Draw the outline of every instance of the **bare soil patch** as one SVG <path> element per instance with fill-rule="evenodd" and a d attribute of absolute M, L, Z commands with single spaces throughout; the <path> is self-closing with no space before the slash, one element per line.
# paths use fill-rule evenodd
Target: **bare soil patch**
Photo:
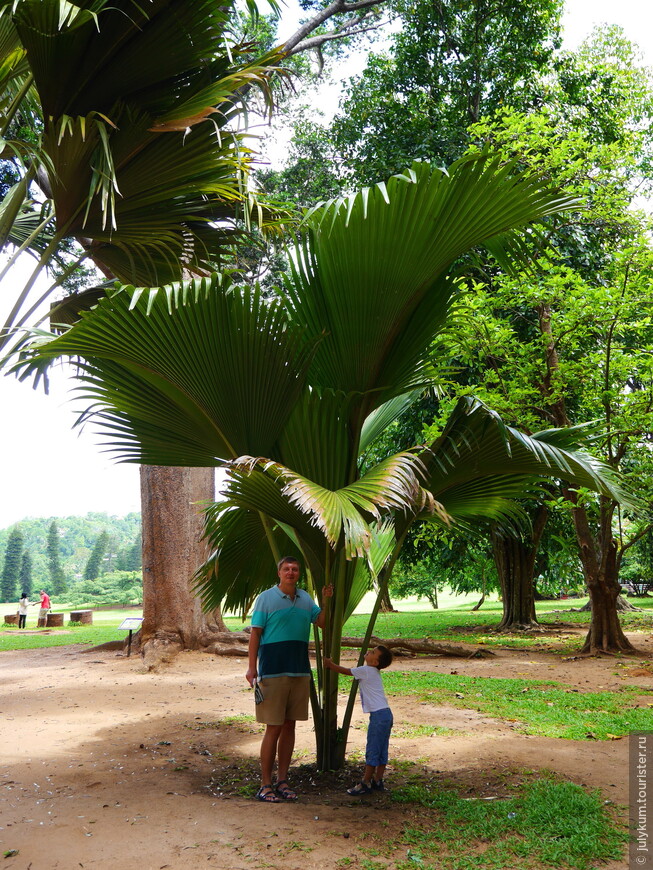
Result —
<path fill-rule="evenodd" d="M 349 798 L 344 789 L 358 780 L 365 735 L 361 727 L 352 728 L 349 746 L 350 763 L 344 771 L 318 775 L 313 765 L 314 739 L 310 722 L 300 723 L 292 782 L 301 794 L 296 803 L 265 805 L 252 799 L 258 780 L 259 727 L 245 718 L 253 713 L 253 697 L 244 679 L 246 661 L 186 651 L 157 673 L 147 672 L 138 656 L 71 646 L 0 654 L 0 850 L 17 852 L 1 862 L 9 870 L 96 870 L 221 868 L 232 870 L 261 867 L 301 870 L 343 867 L 341 859 L 349 858 L 353 868 L 363 868 L 366 848 L 382 846 L 405 826 L 430 823 L 423 809 L 391 803 L 390 794 L 378 793 L 364 800 Z M 420 703 L 410 699 L 392 699 L 395 724 L 387 782 L 395 788 L 416 777 L 464 788 L 471 797 L 503 797 L 529 771 L 550 770 L 588 788 L 600 788 L 606 800 L 627 804 L 627 740 L 574 742 L 518 734 L 513 723 L 495 720 L 472 711 Z M 476 676 L 554 680 L 582 690 L 619 688 L 625 683 L 650 688 L 652 675 L 648 661 L 636 660 L 619 669 L 611 657 L 564 659 L 543 651 L 502 650 L 488 659 L 399 658 L 394 668 Z M 411 737 L 411 724 L 451 728 L 447 735 Z M 640 634 L 630 639 L 652 659 L 653 642 Z M 374 860 L 389 868 L 406 855 L 382 855 Z M 365 718 L 358 707 L 353 726 L 361 726 Z M 614 863 L 603 870 L 623 870 L 627 864 Z"/>

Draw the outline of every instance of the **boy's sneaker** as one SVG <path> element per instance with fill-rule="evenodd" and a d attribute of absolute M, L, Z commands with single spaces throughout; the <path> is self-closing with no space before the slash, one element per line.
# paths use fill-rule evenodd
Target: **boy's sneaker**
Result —
<path fill-rule="evenodd" d="M 372 789 L 372 785 L 369 784 L 362 780 L 358 784 L 351 788 L 347 789 L 347 794 L 354 796 L 361 796 L 366 795 L 371 793 Z"/>
<path fill-rule="evenodd" d="M 377 790 L 381 791 L 385 790 L 384 780 L 382 779 L 378 781 L 372 779 L 371 783 L 371 787 L 373 790 Z"/>

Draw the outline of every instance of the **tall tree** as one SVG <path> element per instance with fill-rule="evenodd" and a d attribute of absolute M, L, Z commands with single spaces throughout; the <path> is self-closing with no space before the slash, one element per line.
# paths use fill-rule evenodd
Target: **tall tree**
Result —
<path fill-rule="evenodd" d="M 142 535 L 138 534 L 134 540 L 129 544 L 121 548 L 117 555 L 115 569 L 121 571 L 139 571 L 142 565 Z"/>
<path fill-rule="evenodd" d="M 33 586 L 32 565 L 32 558 L 29 550 L 25 549 L 22 555 L 19 582 L 19 586 L 21 594 L 24 592 L 28 597 L 31 595 Z"/>
<path fill-rule="evenodd" d="M 61 562 L 60 539 L 58 525 L 54 519 L 49 526 L 47 542 L 47 556 L 50 581 L 50 591 L 54 594 L 59 594 L 65 591 L 67 585 L 65 573 Z"/>
<path fill-rule="evenodd" d="M 610 476 L 584 452 L 570 449 L 571 433 L 546 432 L 533 440 L 509 428 L 483 405 L 467 397 L 454 408 L 442 434 L 426 449 L 400 451 L 361 473 L 358 457 L 380 432 L 434 380 L 429 351 L 432 337 L 447 324 L 460 258 L 478 244 L 518 254 L 525 227 L 572 204 L 564 195 L 513 173 L 513 168 L 485 155 L 461 160 L 446 173 L 421 164 L 377 187 L 316 208 L 306 218 L 302 236 L 290 257 L 292 271 L 283 296 L 266 302 L 256 288 L 235 288 L 227 275 L 139 295 L 128 287 L 104 300 L 67 334 L 36 346 L 23 363 L 38 372 L 62 355 L 81 359 L 81 373 L 112 444 L 124 460 L 188 466 L 224 465 L 230 471 L 222 500 L 207 510 L 207 529 L 214 552 L 199 580 L 206 606 L 245 607 L 268 582 L 280 551 L 301 552 L 316 591 L 333 581 L 335 592 L 324 635 L 326 653 L 338 660 L 343 624 L 374 578 L 384 590 L 409 526 L 419 519 L 440 524 L 471 524 L 480 517 L 506 521 L 521 515 L 513 500 L 532 488 L 533 480 L 554 473 L 616 495 Z M 342 763 L 354 696 L 346 711 L 341 733 L 337 721 L 337 679 L 319 670 L 319 687 L 313 698 L 319 765 L 327 767 Z"/>
<path fill-rule="evenodd" d="M 542 100 L 537 85 L 541 75 L 549 70 L 559 41 L 562 0 L 544 0 L 535 4 L 527 0 L 444 0 L 411 2 L 394 0 L 390 8 L 400 23 L 383 52 L 370 52 L 364 72 L 345 83 L 338 111 L 326 129 L 319 121 L 307 122 L 306 109 L 297 121 L 284 170 L 263 174 L 265 187 L 305 204 L 387 178 L 419 159 L 431 160 L 437 165 L 445 165 L 462 156 L 470 142 L 469 125 L 503 107 L 523 108 Z"/>
<path fill-rule="evenodd" d="M 22 532 L 19 526 L 15 526 L 11 531 L 8 538 L 3 565 L 2 577 L 0 587 L 0 593 L 4 602 L 8 602 L 17 600 L 19 591 L 18 589 L 20 578 L 24 541 Z"/>
<path fill-rule="evenodd" d="M 98 537 L 93 547 L 85 568 L 84 575 L 84 580 L 96 580 L 103 572 L 103 561 L 105 557 L 109 543 L 109 536 L 107 531 L 103 530 Z"/>

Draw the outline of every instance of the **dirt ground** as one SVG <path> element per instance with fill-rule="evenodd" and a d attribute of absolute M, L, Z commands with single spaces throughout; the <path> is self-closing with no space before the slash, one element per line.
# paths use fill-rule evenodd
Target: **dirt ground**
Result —
<path fill-rule="evenodd" d="M 311 766 L 315 744 L 310 722 L 299 723 L 293 783 L 301 793 L 298 802 L 269 805 L 254 801 L 260 733 L 256 726 L 237 717 L 254 712 L 252 694 L 244 680 L 245 660 L 187 651 L 156 673 L 146 671 L 139 656 L 71 647 L 0 653 L 0 851 L 16 853 L 0 860 L 5 870 L 98 870 L 216 868 L 231 870 L 259 867 L 305 870 L 342 867 L 346 857 L 354 868 L 363 868 L 370 846 L 416 820 L 417 809 L 391 803 L 389 794 L 377 793 L 363 800 L 350 798 L 343 790 L 354 782 L 365 740 L 364 730 L 352 728 L 349 747 L 353 767 L 334 776 L 318 775 Z M 464 783 L 472 796 L 501 796 L 520 771 L 548 769 L 589 788 L 601 788 L 605 799 L 625 806 L 628 798 L 627 740 L 577 742 L 520 735 L 513 724 L 490 719 L 475 712 L 393 698 L 396 734 L 407 724 L 431 724 L 461 731 L 464 735 L 392 738 L 388 786 L 399 785 L 412 769 L 435 781 Z M 392 668 L 478 676 L 552 679 L 581 690 L 614 688 L 624 683 L 651 687 L 653 640 L 641 634 L 630 637 L 646 656 L 618 668 L 613 658 L 562 659 L 549 653 L 502 650 L 488 659 L 400 658 Z M 406 854 L 373 859 L 389 869 Z M 623 870 L 625 861 L 602 866 L 604 870 Z M 358 703 L 353 725 L 364 719 Z"/>

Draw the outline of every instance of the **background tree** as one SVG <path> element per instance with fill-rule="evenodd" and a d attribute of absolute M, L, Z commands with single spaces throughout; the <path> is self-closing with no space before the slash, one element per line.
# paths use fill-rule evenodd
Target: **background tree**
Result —
<path fill-rule="evenodd" d="M 139 533 L 129 545 L 120 548 L 116 557 L 116 570 L 121 571 L 139 571 L 142 565 L 142 535 Z"/>
<path fill-rule="evenodd" d="M 389 7 L 399 23 L 383 52 L 370 52 L 364 72 L 346 81 L 336 116 L 325 125 L 318 115 L 314 122 L 307 119 L 308 106 L 299 106 L 300 117 L 294 125 L 294 134 L 283 169 L 262 174 L 264 186 L 289 199 L 307 204 L 384 179 L 410 165 L 414 159 L 432 160 L 435 165 L 445 165 L 462 156 L 470 142 L 469 125 L 505 106 L 523 109 L 542 100 L 536 84 L 552 65 L 559 38 L 562 1 L 554 0 L 534 4 L 524 0 L 501 0 L 495 4 L 484 0 L 439 0 L 435 3 L 394 0 Z"/>
<path fill-rule="evenodd" d="M 25 592 L 28 597 L 31 595 L 33 587 L 32 566 L 32 558 L 29 550 L 25 549 L 22 555 L 19 581 L 20 593 Z"/>
<path fill-rule="evenodd" d="M 141 561 L 140 548 L 140 513 L 131 513 L 124 517 L 111 516 L 105 513 L 96 513 L 92 512 L 82 516 L 58 517 L 56 521 L 59 532 L 60 556 L 64 572 L 71 580 L 79 580 L 82 576 L 94 543 L 104 528 L 116 543 L 117 559 L 121 553 L 126 554 L 128 550 L 131 558 L 139 563 L 126 570 L 139 570 Z M 47 543 L 52 517 L 28 517 L 19 522 L 25 541 L 25 549 L 29 550 L 33 564 L 33 572 L 38 585 L 48 574 Z M 10 529 L 2 529 L 0 533 L 0 552 L 4 552 Z"/>
<path fill-rule="evenodd" d="M 49 526 L 47 542 L 47 553 L 49 577 L 49 591 L 53 594 L 59 594 L 65 591 L 67 585 L 65 573 L 61 562 L 60 543 L 60 535 L 57 523 L 54 519 Z"/>
<path fill-rule="evenodd" d="M 17 600 L 19 592 L 18 588 L 20 579 L 24 541 L 20 526 L 15 526 L 11 531 L 9 535 L 5 552 L 0 589 L 0 593 L 4 602 L 11 602 Z"/>
<path fill-rule="evenodd" d="M 93 580 L 99 577 L 104 571 L 104 566 L 103 561 L 106 555 L 109 543 L 109 536 L 107 531 L 103 530 L 98 537 L 85 567 L 84 576 L 84 580 Z"/>

